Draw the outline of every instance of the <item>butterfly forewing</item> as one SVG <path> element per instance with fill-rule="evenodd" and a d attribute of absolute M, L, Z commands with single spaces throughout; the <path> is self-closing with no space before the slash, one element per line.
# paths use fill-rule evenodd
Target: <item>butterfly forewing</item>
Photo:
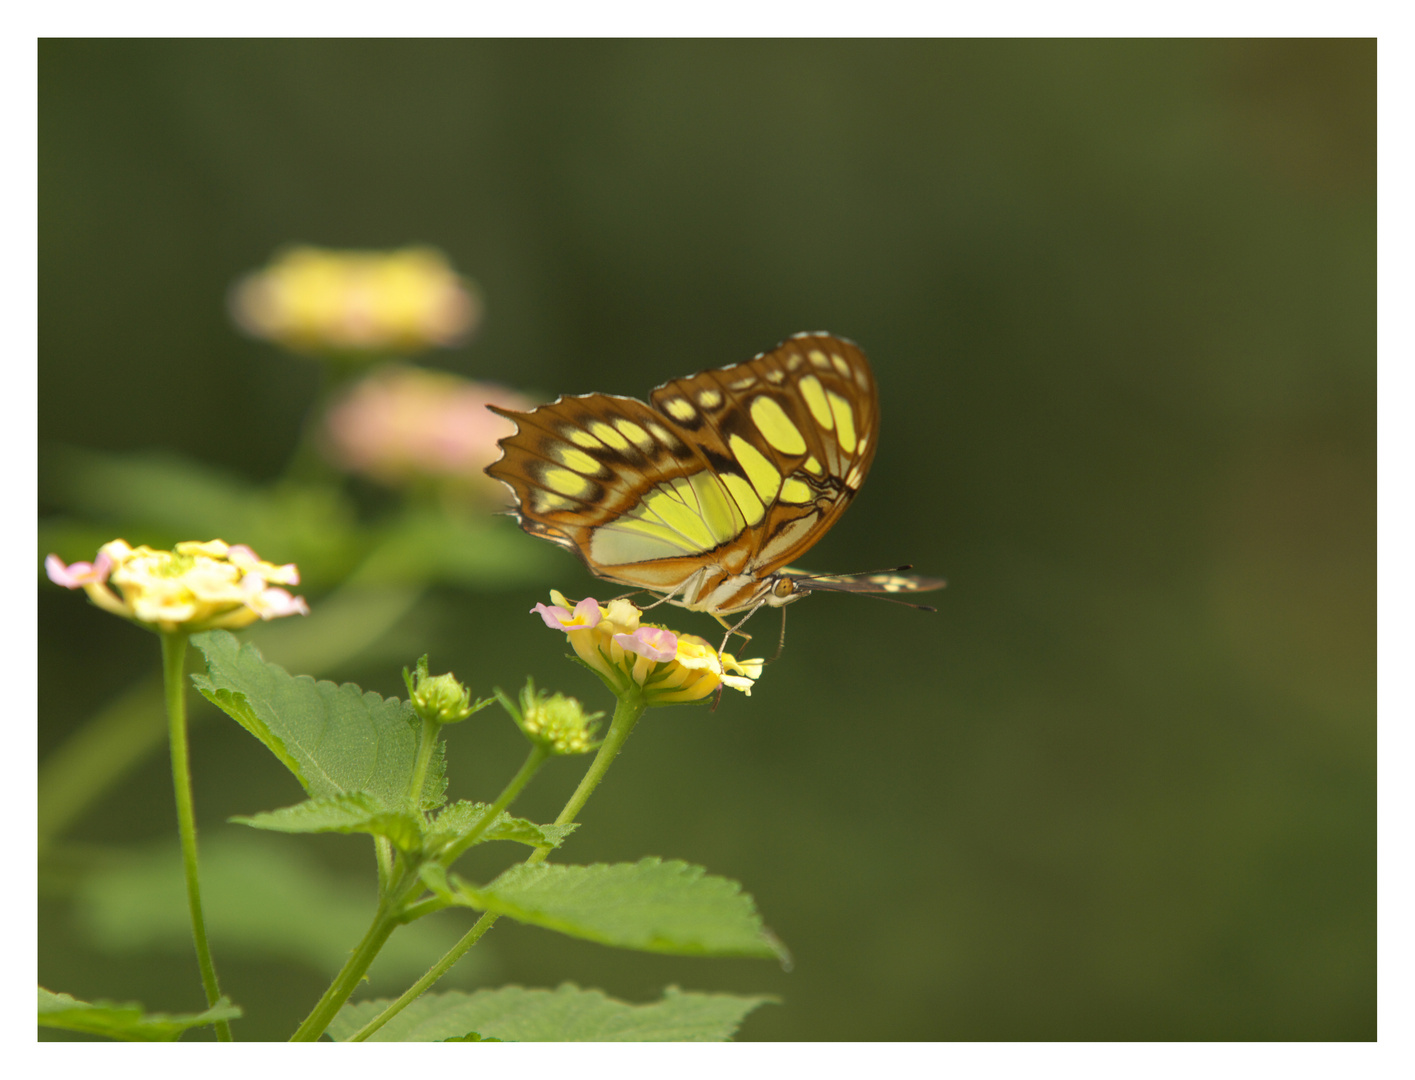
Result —
<path fill-rule="evenodd" d="M 873 376 L 864 354 L 852 343 L 826 334 L 802 334 L 749 361 L 666 383 L 651 392 L 650 402 L 598 394 L 564 398 L 526 413 L 500 412 L 517 423 L 518 433 L 501 441 L 504 456 L 486 471 L 512 488 L 523 529 L 573 550 L 596 576 L 670 594 L 692 579 L 702 600 L 691 605 L 719 614 L 760 603 L 757 583 L 810 548 L 838 518 L 863 482 L 876 448 L 879 412 Z M 712 591 L 713 581 L 742 581 L 740 592 Z"/>
<path fill-rule="evenodd" d="M 727 484 L 748 523 L 748 566 L 751 572 L 764 575 L 811 547 L 842 513 L 865 477 L 874 453 L 879 421 L 873 374 L 862 352 L 851 342 L 825 335 L 800 335 L 746 363 L 663 384 L 650 395 L 652 405 L 697 437 L 710 462 Z"/>

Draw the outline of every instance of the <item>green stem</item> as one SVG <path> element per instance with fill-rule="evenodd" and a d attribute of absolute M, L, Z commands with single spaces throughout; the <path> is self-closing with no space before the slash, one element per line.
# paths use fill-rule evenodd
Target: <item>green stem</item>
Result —
<path fill-rule="evenodd" d="M 439 861 L 448 866 L 471 846 L 475 844 L 496 819 L 514 800 L 547 759 L 549 755 L 548 749 L 538 742 L 532 748 L 521 768 L 490 807 L 483 814 L 475 826 L 440 857 Z"/>
<path fill-rule="evenodd" d="M 385 890 L 379 911 L 364 938 L 290 1041 L 316 1041 L 354 990 L 393 931 L 403 920 L 405 902 L 422 889 L 416 875 L 410 874 L 394 888 Z M 548 757 L 548 751 L 537 744 L 532 750 L 520 770 L 474 827 L 453 850 L 453 859 L 473 843 L 521 791 Z M 420 792 L 438 727 L 435 721 L 425 720 L 418 761 L 410 792 Z M 379 854 L 380 878 L 384 877 L 384 859 Z"/>
<path fill-rule="evenodd" d="M 353 1042 L 365 1041 L 409 1004 L 420 996 L 449 970 L 495 923 L 497 916 L 487 913 L 481 917 L 461 940 L 429 969 L 421 978 L 402 995 L 347 1040 Z"/>
<path fill-rule="evenodd" d="M 361 981 L 379 951 L 399 923 L 389 912 L 394 909 L 382 903 L 369 929 L 349 959 L 309 1015 L 295 1032 L 290 1041 L 316 1041 Z"/>
<path fill-rule="evenodd" d="M 113 698 L 39 765 L 38 839 L 41 851 L 50 845 L 129 771 L 157 749 L 167 733 L 162 717 L 163 688 L 159 677 L 140 680 Z M 286 668 L 318 674 L 337 666 L 369 646 L 412 609 L 422 594 L 422 589 L 361 583 L 365 577 L 376 579 L 377 548 L 340 588 L 324 597 L 311 620 L 279 620 L 253 627 L 246 635 Z"/>
<path fill-rule="evenodd" d="M 188 638 L 184 632 L 162 633 L 163 675 L 169 727 L 172 773 L 190 917 L 201 978 L 209 1006 L 214 1006 L 221 996 L 203 917 L 198 874 L 196 829 L 190 773 L 184 686 L 184 667 Z M 218 1041 L 233 1041 L 229 1021 L 222 1020 L 215 1025 Z"/>
<path fill-rule="evenodd" d="M 608 732 L 594 760 L 569 800 L 555 820 L 556 825 L 567 824 L 577 815 L 604 776 L 646 708 L 641 696 L 637 694 L 620 698 Z M 483 914 L 469 931 L 412 986 L 402 995 L 351 1037 L 348 1041 L 365 1041 L 444 975 L 497 921 L 498 915 L 488 912 Z M 527 866 L 544 861 L 551 849 L 539 846 L 524 862 Z"/>
<path fill-rule="evenodd" d="M 634 693 L 619 699 L 609 730 L 595 758 L 570 799 L 555 820 L 556 825 L 568 824 L 574 819 L 602 779 L 645 710 L 646 706 L 640 694 Z M 538 859 L 534 856 L 526 861 L 542 861 L 550 851 L 549 847 L 537 849 Z"/>
<path fill-rule="evenodd" d="M 449 906 L 448 902 L 440 897 L 430 895 L 418 901 L 404 906 L 400 917 L 400 923 L 407 924 Z"/>
<path fill-rule="evenodd" d="M 437 743 L 437 737 L 440 725 L 434 719 L 423 717 L 421 734 L 415 766 L 408 793 L 410 806 L 414 814 L 421 813 L 423 806 L 423 790 L 431 758 Z"/>
<path fill-rule="evenodd" d="M 386 896 L 391 885 L 393 868 L 393 851 L 391 842 L 385 836 L 375 836 L 375 847 L 378 875 L 378 885 L 380 901 Z"/>

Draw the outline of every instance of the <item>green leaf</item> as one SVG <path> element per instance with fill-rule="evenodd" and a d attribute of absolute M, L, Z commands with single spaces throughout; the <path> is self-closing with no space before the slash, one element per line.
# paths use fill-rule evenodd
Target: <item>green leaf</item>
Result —
<path fill-rule="evenodd" d="M 269 956 L 304 966 L 327 979 L 337 972 L 370 924 L 377 902 L 371 873 L 352 877 L 327 871 L 306 853 L 309 841 L 226 828 L 202 833 L 200 870 L 204 913 L 215 956 Z M 73 917 L 86 938 L 104 952 L 120 955 L 148 950 L 190 958 L 192 943 L 180 851 L 174 841 L 126 853 L 85 876 L 77 887 Z M 467 928 L 467 914 L 422 919 L 398 929 L 383 947 L 370 972 L 370 980 L 381 990 L 400 992 L 457 942 Z M 481 981 L 486 970 L 478 948 L 445 977 L 464 985 Z"/>
<path fill-rule="evenodd" d="M 38 1026 L 95 1034 L 122 1041 L 173 1041 L 186 1030 L 240 1017 L 243 1011 L 223 997 L 213 1007 L 199 1014 L 184 1014 L 144 1013 L 142 1006 L 135 1003 L 119 1004 L 103 1001 L 91 1003 L 38 987 Z"/>
<path fill-rule="evenodd" d="M 554 991 L 511 986 L 468 993 L 454 991 L 427 994 L 416 1000 L 370 1037 L 372 1041 L 729 1041 L 747 1014 L 762 1004 L 777 1001 L 773 997 L 687 992 L 669 986 L 661 1001 L 637 1006 L 608 997 L 599 990 L 583 990 L 567 982 Z M 334 1040 L 346 1040 L 391 1003 L 387 998 L 344 1006 L 327 1029 Z"/>
<path fill-rule="evenodd" d="M 283 668 L 265 661 L 253 644 L 240 645 L 229 632 L 215 631 L 194 635 L 191 642 L 206 656 L 208 674 L 191 677 L 201 693 L 263 742 L 297 778 L 313 799 L 364 791 L 386 808 L 402 807 L 414 770 L 420 729 L 410 705 L 395 698 L 386 698 L 350 683 L 340 685 L 303 676 L 291 677 Z M 439 742 L 429 767 L 422 795 L 423 808 L 440 806 L 446 786 L 443 745 Z"/>
<path fill-rule="evenodd" d="M 706 874 L 705 869 L 682 862 L 647 858 L 633 864 L 571 866 L 540 864 L 514 866 L 481 890 L 450 876 L 452 886 L 464 904 L 601 944 L 672 954 L 788 958 L 784 947 L 764 928 L 751 897 L 735 881 Z"/>
<path fill-rule="evenodd" d="M 227 820 L 255 828 L 286 833 L 360 832 L 387 837 L 397 846 L 406 851 L 418 850 L 422 843 L 422 827 L 418 817 L 406 811 L 386 809 L 364 791 L 312 799 L 296 805 L 247 817 L 237 816 Z"/>
<path fill-rule="evenodd" d="M 497 840 L 513 841 L 534 847 L 546 846 L 557 847 L 578 827 L 577 823 L 565 825 L 538 825 L 524 819 L 513 817 L 503 811 L 476 843 Z M 435 845 L 452 843 L 476 826 L 490 804 L 463 800 L 448 806 L 438 814 L 431 828 L 428 840 L 429 849 Z"/>

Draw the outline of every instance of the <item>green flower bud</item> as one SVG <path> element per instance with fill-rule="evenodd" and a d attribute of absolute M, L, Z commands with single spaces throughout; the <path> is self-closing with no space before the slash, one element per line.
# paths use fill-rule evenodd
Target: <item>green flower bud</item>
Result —
<path fill-rule="evenodd" d="M 428 671 L 427 655 L 418 661 L 415 673 L 411 674 L 405 667 L 403 673 L 413 706 L 420 717 L 443 725 L 461 721 L 490 704 L 493 699 L 487 699 L 473 703 L 468 689 L 450 673 L 432 677 Z"/>
<path fill-rule="evenodd" d="M 530 740 L 545 747 L 551 754 L 562 755 L 586 753 L 600 745 L 594 738 L 602 712 L 586 713 L 580 701 L 557 692 L 551 695 L 537 690 L 530 679 L 521 691 L 519 708 L 501 691 L 495 691 L 503 706 Z"/>

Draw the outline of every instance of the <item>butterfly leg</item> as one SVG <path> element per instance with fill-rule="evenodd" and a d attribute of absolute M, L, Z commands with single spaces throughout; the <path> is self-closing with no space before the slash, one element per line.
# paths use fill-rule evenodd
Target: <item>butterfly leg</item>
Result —
<path fill-rule="evenodd" d="M 649 604 L 640 609 L 644 611 L 650 610 L 670 601 L 677 591 L 676 589 L 673 593 L 666 594 Z M 636 595 L 635 593 L 626 594 L 626 596 Z M 638 590 L 642 592 L 646 590 Z"/>
<path fill-rule="evenodd" d="M 763 605 L 759 603 L 752 607 L 734 624 L 730 624 L 718 614 L 713 617 L 727 630 L 719 650 L 719 654 L 724 651 L 729 640 L 734 634 L 742 638 L 744 647 L 752 639 L 752 635 L 743 632 L 739 628 Z"/>
<path fill-rule="evenodd" d="M 650 603 L 641 607 L 641 611 L 650 610 L 672 600 L 675 595 L 686 590 L 692 579 L 690 578 L 669 592 Z M 623 594 L 613 599 L 627 599 L 645 593 L 652 593 L 646 589 L 636 589 Z"/>

